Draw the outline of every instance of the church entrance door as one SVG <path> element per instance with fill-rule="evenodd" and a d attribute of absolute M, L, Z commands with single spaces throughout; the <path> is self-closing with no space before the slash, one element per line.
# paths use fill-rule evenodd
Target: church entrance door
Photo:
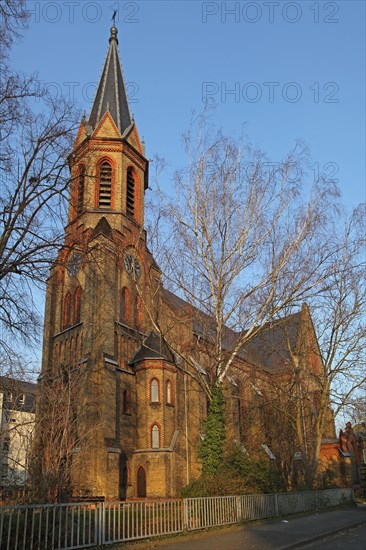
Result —
<path fill-rule="evenodd" d="M 146 476 L 145 469 L 141 466 L 140 466 L 137 473 L 137 496 L 141 498 L 145 498 L 146 496 Z"/>

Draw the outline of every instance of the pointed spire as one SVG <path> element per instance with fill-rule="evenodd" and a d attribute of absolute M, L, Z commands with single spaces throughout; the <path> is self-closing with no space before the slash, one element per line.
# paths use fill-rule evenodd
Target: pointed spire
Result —
<path fill-rule="evenodd" d="M 110 31 L 109 48 L 94 102 L 92 108 L 89 119 L 89 124 L 94 130 L 106 112 L 109 111 L 122 136 L 128 127 L 132 124 L 121 66 L 118 51 L 118 41 L 117 37 L 118 31 L 114 25 Z"/>

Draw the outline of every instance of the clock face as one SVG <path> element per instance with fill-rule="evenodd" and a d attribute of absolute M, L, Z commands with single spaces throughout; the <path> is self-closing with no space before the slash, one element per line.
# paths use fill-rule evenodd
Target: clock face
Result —
<path fill-rule="evenodd" d="M 141 267 L 139 262 L 134 256 L 130 255 L 126 255 L 124 258 L 124 266 L 127 272 L 135 278 L 139 278 L 141 274 Z"/>
<path fill-rule="evenodd" d="M 82 258 L 80 252 L 75 252 L 77 253 L 72 254 L 68 262 L 67 266 L 67 270 L 70 276 L 75 276 L 77 273 L 80 267 Z"/>

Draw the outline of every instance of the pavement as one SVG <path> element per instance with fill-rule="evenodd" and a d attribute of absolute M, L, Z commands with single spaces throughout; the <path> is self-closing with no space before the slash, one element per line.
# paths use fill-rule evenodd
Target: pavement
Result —
<path fill-rule="evenodd" d="M 366 528 L 365 523 L 361 525 L 347 529 L 317 541 L 312 542 L 300 548 L 303 550 L 365 550 L 366 546 Z"/>
<path fill-rule="evenodd" d="M 285 518 L 280 518 L 255 524 L 238 525 L 223 529 L 212 531 L 190 533 L 189 535 L 172 539 L 146 541 L 133 546 L 137 550 L 157 549 L 161 548 L 167 550 L 287 550 L 305 547 L 310 544 L 344 531 L 350 530 L 358 526 L 364 531 L 366 541 L 366 505 L 357 507 L 338 509 L 299 517 L 294 516 Z M 132 546 L 123 545 L 118 548 L 132 548 Z"/>

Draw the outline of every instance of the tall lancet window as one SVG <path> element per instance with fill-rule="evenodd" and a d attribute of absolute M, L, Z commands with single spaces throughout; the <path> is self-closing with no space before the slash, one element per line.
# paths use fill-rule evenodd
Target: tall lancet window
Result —
<path fill-rule="evenodd" d="M 83 210 L 84 202 L 84 198 L 85 176 L 85 167 L 83 164 L 80 168 L 78 182 L 77 204 L 77 214 L 81 214 Z"/>
<path fill-rule="evenodd" d="M 81 302 L 81 288 L 82 287 L 78 286 L 75 291 L 74 295 L 73 310 L 73 323 L 76 324 L 80 322 Z"/>
<path fill-rule="evenodd" d="M 127 170 L 127 179 L 126 202 L 126 211 L 128 215 L 132 217 L 134 216 L 135 206 L 135 181 L 134 176 L 133 169 L 134 168 L 130 167 Z"/>
<path fill-rule="evenodd" d="M 159 401 L 159 384 L 157 380 L 156 379 L 152 379 L 150 385 L 150 401 L 154 403 L 160 402 Z"/>
<path fill-rule="evenodd" d="M 158 425 L 154 424 L 151 429 L 151 447 L 154 449 L 156 449 L 160 447 L 160 431 Z"/>
<path fill-rule="evenodd" d="M 63 308 L 63 326 L 62 328 L 64 329 L 70 326 L 71 319 L 72 303 L 72 297 L 70 292 L 67 292 L 67 293 L 64 299 Z"/>
<path fill-rule="evenodd" d="M 112 184 L 112 168 L 110 164 L 106 161 L 101 164 L 100 168 L 99 183 L 99 208 L 111 208 Z"/>

